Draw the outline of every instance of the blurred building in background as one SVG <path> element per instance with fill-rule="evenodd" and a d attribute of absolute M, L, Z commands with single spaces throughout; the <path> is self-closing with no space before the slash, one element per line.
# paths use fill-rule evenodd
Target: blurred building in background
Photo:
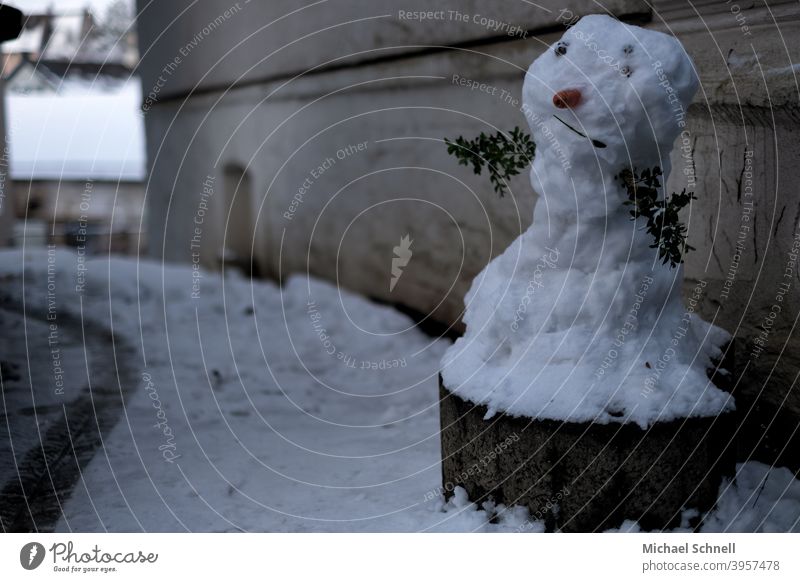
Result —
<path fill-rule="evenodd" d="M 9 195 L 18 218 L 11 241 L 16 246 L 37 246 L 54 243 L 77 247 L 88 253 L 137 253 L 145 240 L 139 234 L 143 214 L 145 166 L 140 81 L 132 75 L 138 58 L 132 8 L 128 2 L 116 1 L 101 16 L 88 9 L 60 13 L 56 5 L 43 13 L 25 14 L 23 31 L 16 40 L 3 45 L 3 76 L 5 80 L 10 172 Z"/>
<path fill-rule="evenodd" d="M 24 61 L 58 69 L 70 68 L 73 75 L 82 74 L 90 78 L 96 68 L 108 67 L 107 73 L 124 70 L 129 73 L 138 61 L 137 45 L 131 5 L 128 1 L 121 0 L 112 3 L 106 13 L 98 16 L 87 6 L 81 10 L 59 11 L 57 3 L 53 3 L 47 11 L 25 14 L 22 32 L 17 39 L 3 46 L 3 68 L 6 77 L 12 75 L 16 68 Z"/>
<path fill-rule="evenodd" d="M 10 190 L 9 165 L 10 160 L 9 147 L 6 131 L 5 110 L 5 84 L 1 74 L 0 77 L 0 141 L 0 200 L 0 248 L 10 244 L 14 221 L 14 208 Z M 22 30 L 23 16 L 20 11 L 0 3 L 0 43 L 7 43 L 17 38 Z"/>
<path fill-rule="evenodd" d="M 383 301 L 395 303 L 447 326 L 458 326 L 465 293 L 475 275 L 529 225 L 535 198 L 524 175 L 512 181 L 513 194 L 498 200 L 484 177 L 475 177 L 446 154 L 441 138 L 527 125 L 520 109 L 521 84 L 528 64 L 563 33 L 565 23 L 578 15 L 605 11 L 631 22 L 677 35 L 695 62 L 703 85 L 688 113 L 688 129 L 676 144 L 670 188 L 680 191 L 691 174 L 699 198 L 691 208 L 689 242 L 700 250 L 687 256 L 687 285 L 707 282 L 701 314 L 737 335 L 737 363 L 746 373 L 737 388 L 737 403 L 754 430 L 748 432 L 761 458 L 800 467 L 800 391 L 795 385 L 800 359 L 800 343 L 790 333 L 800 312 L 800 301 L 787 302 L 760 358 L 748 358 L 781 283 L 800 224 L 800 192 L 798 89 L 795 63 L 800 62 L 800 9 L 795 1 L 774 0 L 743 3 L 618 0 L 569 0 L 551 9 L 525 2 L 436 1 L 362 3 L 338 0 L 301 7 L 291 2 L 183 1 L 157 4 L 139 0 L 139 32 L 149 168 L 149 232 L 155 257 L 218 266 L 222 256 L 275 277 L 304 270 Z M 413 241 L 413 255 L 396 285 L 390 285 L 393 250 L 407 234 Z M 743 215 L 753 216 L 752 228 L 742 229 Z"/>

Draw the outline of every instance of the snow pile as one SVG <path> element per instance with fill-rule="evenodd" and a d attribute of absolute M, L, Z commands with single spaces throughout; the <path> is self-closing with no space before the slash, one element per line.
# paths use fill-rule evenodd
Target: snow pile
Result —
<path fill-rule="evenodd" d="M 800 480 L 796 479 L 788 469 L 771 467 L 762 463 L 752 461 L 738 465 L 736 475 L 732 481 L 721 485 L 716 507 L 705 515 L 699 529 L 699 533 L 773 533 L 800 532 Z M 531 520 L 527 509 L 516 506 L 509 509 L 502 505 L 485 504 L 480 508 L 469 500 L 463 489 L 457 487 L 449 503 L 440 500 L 434 510 L 445 514 L 445 519 L 436 525 L 436 531 L 462 531 L 540 533 L 544 531 L 543 521 Z M 639 533 L 644 531 L 635 520 L 626 520 L 617 528 L 609 529 L 605 533 Z M 689 509 L 684 512 L 681 527 L 667 531 L 674 533 L 693 531 L 688 522 L 698 516 L 697 510 Z"/>
<path fill-rule="evenodd" d="M 800 480 L 796 479 L 788 469 L 772 467 L 752 460 L 738 465 L 734 479 L 721 485 L 716 507 L 704 516 L 699 533 L 771 533 L 800 532 Z M 444 518 L 435 526 L 434 531 L 462 531 L 540 533 L 544 531 L 544 522 L 530 519 L 528 509 L 516 506 L 511 508 L 486 502 L 481 508 L 469 501 L 465 491 L 457 487 L 449 503 L 439 500 L 432 510 L 445 514 Z M 618 528 L 610 529 L 605 533 L 638 533 L 644 531 L 635 520 L 625 520 Z M 669 531 L 673 533 L 693 531 L 688 524 L 698 515 L 697 510 L 688 509 L 684 512 L 681 527 Z"/>
<path fill-rule="evenodd" d="M 433 525 L 424 530 L 441 533 L 471 532 L 484 533 L 543 533 L 545 529 L 544 522 L 531 520 L 528 508 L 519 506 L 507 507 L 502 504 L 496 504 L 490 501 L 483 503 L 480 508 L 476 504 L 469 501 L 467 492 L 462 487 L 456 487 L 449 501 L 439 498 L 431 507 L 432 517 L 438 517 Z"/>
<path fill-rule="evenodd" d="M 199 300 L 191 297 L 196 276 L 191 268 L 124 259 L 80 261 L 75 253 L 1 251 L 0 270 L 4 297 L 26 301 L 29 333 L 41 333 L 51 306 L 55 308 L 57 326 L 65 326 L 64 315 L 80 316 L 113 326 L 121 371 L 119 388 L 127 392 L 125 413 L 86 468 L 65 508 L 59 531 L 387 531 L 542 532 L 545 526 L 522 507 L 471 503 L 459 487 L 449 501 L 442 499 L 436 374 L 446 343 L 422 335 L 404 315 L 314 279 L 293 276 L 282 289 L 271 283 L 201 272 Z M 722 485 L 719 506 L 706 520 L 708 530 L 783 531 L 797 529 L 800 516 L 800 484 L 786 471 L 748 462 L 740 467 L 734 483 Z M 169 427 L 174 449 L 165 457 L 164 423 Z M 83 392 L 69 384 L 66 400 Z"/>
<path fill-rule="evenodd" d="M 769 533 L 788 532 L 800 532 L 800 483 L 788 468 L 774 468 L 758 462 L 748 462 L 737 466 L 737 471 L 733 481 L 722 485 L 716 508 L 704 521 L 703 532 L 765 532 Z"/>
<path fill-rule="evenodd" d="M 624 169 L 661 167 L 667 180 L 672 143 L 685 125 L 685 111 L 697 87 L 692 65 L 679 42 L 670 36 L 624 24 L 605 16 L 584 16 L 562 39 L 533 62 L 527 74 L 523 91 L 523 104 L 537 147 L 530 180 L 540 196 L 531 227 L 477 276 L 466 298 L 466 334 L 449 349 L 443 361 L 443 375 L 448 388 L 466 400 L 515 415 L 581 422 L 635 422 L 644 428 L 657 420 L 712 415 L 734 408 L 732 399 L 709 382 L 706 373 L 730 337 L 728 333 L 699 319 L 694 310 L 706 284 L 700 282 L 685 306 L 681 297 L 684 270 L 663 265 L 640 221 L 630 221 L 627 191 L 615 177 Z M 558 107 L 553 96 L 568 89 L 581 95 L 571 108 Z"/>
<path fill-rule="evenodd" d="M 405 315 L 320 281 L 301 276 L 290 278 L 282 288 L 270 282 L 199 272 L 199 299 L 192 298 L 197 273 L 190 268 L 122 258 L 87 260 L 72 253 L 0 251 L 0 273 L 4 293 L 21 301 L 23 269 L 27 317 L 44 320 L 52 300 L 61 334 L 69 313 L 113 326 L 122 372 L 120 387 L 128 393 L 124 414 L 87 467 L 67 504 L 58 529 L 84 531 L 416 531 L 459 519 L 451 512 L 432 511 L 432 493 L 441 485 L 437 378 L 439 362 L 449 342 L 427 337 Z M 66 399 L 80 396 L 80 385 L 66 390 Z M 83 276 L 82 294 L 76 291 Z"/>

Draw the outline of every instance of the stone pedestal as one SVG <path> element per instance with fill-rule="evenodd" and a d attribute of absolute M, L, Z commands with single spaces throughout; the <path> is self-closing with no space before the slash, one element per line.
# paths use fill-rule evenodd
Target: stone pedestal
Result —
<path fill-rule="evenodd" d="M 440 381 L 440 396 L 443 485 L 448 495 L 456 485 L 465 488 L 471 500 L 480 503 L 490 498 L 507 505 L 526 505 L 533 520 L 543 520 L 548 531 L 593 532 L 619 527 L 625 519 L 637 520 L 644 530 L 679 527 L 684 509 L 697 509 L 701 514 L 714 506 L 723 477 L 732 477 L 735 467 L 735 448 L 731 441 L 736 429 L 735 412 L 716 417 L 693 418 L 657 423 L 647 430 L 631 424 L 572 423 L 497 415 L 486 421 L 487 408 L 467 402 L 447 390 Z M 697 526 L 696 517 L 689 525 Z"/>

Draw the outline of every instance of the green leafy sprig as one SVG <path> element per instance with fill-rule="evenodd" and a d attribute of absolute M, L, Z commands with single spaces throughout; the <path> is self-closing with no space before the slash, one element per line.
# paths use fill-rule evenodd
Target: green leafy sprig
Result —
<path fill-rule="evenodd" d="M 673 193 L 669 198 L 658 200 L 658 190 L 661 186 L 662 169 L 657 166 L 638 173 L 636 168 L 624 170 L 614 177 L 621 181 L 628 193 L 628 200 L 623 204 L 633 206 L 630 212 L 633 221 L 641 217 L 646 218 L 646 230 L 655 239 L 650 248 L 657 248 L 660 260 L 674 268 L 683 262 L 683 255 L 696 249 L 686 243 L 687 227 L 679 219 L 678 212 L 696 198 L 692 192 Z M 461 165 L 471 166 L 476 174 L 481 174 L 484 167 L 488 167 L 490 180 L 496 192 L 502 197 L 507 190 L 507 180 L 529 165 L 535 155 L 535 144 L 527 133 L 516 127 L 508 134 L 498 132 L 493 135 L 480 134 L 475 140 L 468 140 L 460 135 L 455 141 L 445 138 L 448 153 L 455 156 Z"/>
<path fill-rule="evenodd" d="M 649 246 L 658 249 L 659 257 L 665 264 L 669 263 L 673 268 L 683 262 L 683 255 L 695 249 L 686 243 L 687 227 L 679 219 L 679 211 L 688 205 L 691 201 L 697 199 L 692 192 L 673 193 L 669 198 L 658 199 L 658 189 L 661 185 L 662 170 L 657 166 L 651 169 L 645 169 L 639 174 L 635 168 L 624 170 L 616 177 L 627 190 L 629 199 L 623 204 L 633 206 L 630 212 L 632 219 L 645 218 L 647 232 L 654 237 L 654 243 Z"/>
<path fill-rule="evenodd" d="M 535 144 L 532 140 L 530 135 L 523 131 L 519 127 L 515 127 L 508 135 L 498 131 L 495 135 L 487 135 L 482 132 L 475 140 L 468 140 L 460 136 L 454 141 L 445 138 L 448 153 L 455 156 L 459 161 L 460 165 L 472 166 L 475 174 L 481 174 L 484 167 L 488 167 L 490 181 L 493 185 L 495 190 L 502 198 L 507 190 L 507 180 L 513 176 L 518 174 L 531 163 L 535 153 Z"/>

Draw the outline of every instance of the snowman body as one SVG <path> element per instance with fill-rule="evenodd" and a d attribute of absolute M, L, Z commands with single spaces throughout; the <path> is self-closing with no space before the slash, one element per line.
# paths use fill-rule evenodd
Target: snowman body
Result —
<path fill-rule="evenodd" d="M 562 39 L 534 61 L 527 73 L 523 91 L 523 108 L 537 145 L 530 181 L 539 195 L 531 227 L 478 275 L 465 299 L 466 333 L 444 355 L 442 377 L 448 389 L 469 401 L 514 415 L 579 422 L 633 422 L 645 427 L 658 420 L 715 415 L 733 407 L 732 398 L 709 382 L 707 372 L 730 337 L 726 332 L 701 320 L 694 312 L 698 296 L 682 301 L 683 268 L 663 264 L 640 220 L 631 220 L 627 190 L 617 177 L 623 169 L 661 167 L 664 183 L 670 171 L 669 157 L 674 140 L 685 127 L 686 109 L 698 86 L 692 63 L 677 40 L 664 34 L 627 25 L 605 16 L 586 16 L 566 32 Z"/>

